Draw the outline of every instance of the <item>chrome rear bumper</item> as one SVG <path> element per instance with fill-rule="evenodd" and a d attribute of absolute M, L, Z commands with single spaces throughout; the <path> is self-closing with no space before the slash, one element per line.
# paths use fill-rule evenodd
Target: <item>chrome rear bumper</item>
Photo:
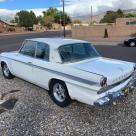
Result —
<path fill-rule="evenodd" d="M 106 94 L 104 97 L 100 98 L 94 102 L 94 105 L 97 106 L 103 106 L 109 104 L 111 104 L 118 99 L 122 98 L 122 97 L 127 95 L 127 94 L 135 89 L 136 85 L 136 75 L 134 76 L 133 76 L 131 80 L 130 80 L 128 84 L 121 89 L 116 91 L 117 92 L 111 92 Z"/>

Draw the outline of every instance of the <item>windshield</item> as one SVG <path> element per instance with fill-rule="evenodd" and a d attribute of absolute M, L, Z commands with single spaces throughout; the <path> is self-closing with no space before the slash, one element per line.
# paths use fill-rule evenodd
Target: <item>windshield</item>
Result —
<path fill-rule="evenodd" d="M 74 62 L 83 60 L 97 57 L 101 56 L 99 54 L 93 46 L 89 43 L 74 43 L 76 44 L 71 44 L 62 46 L 59 48 L 59 52 L 62 60 L 64 63 L 67 62 Z"/>

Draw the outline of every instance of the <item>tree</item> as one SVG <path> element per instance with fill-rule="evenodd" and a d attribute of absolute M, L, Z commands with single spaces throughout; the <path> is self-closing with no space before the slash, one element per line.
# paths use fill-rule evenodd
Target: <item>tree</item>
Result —
<path fill-rule="evenodd" d="M 63 12 L 58 10 L 58 9 L 50 7 L 47 11 L 43 11 L 43 15 L 44 25 L 48 27 L 50 29 L 51 28 L 53 23 L 59 23 L 60 24 L 61 22 L 61 25 L 64 25 L 63 18 L 64 20 L 64 15 L 65 17 L 65 24 L 67 24 L 71 23 L 71 18 L 65 13 L 63 16 Z"/>
<path fill-rule="evenodd" d="M 13 24 L 17 22 L 15 21 L 14 19 L 10 21 L 10 23 L 14 23 Z"/>
<path fill-rule="evenodd" d="M 43 13 L 44 17 L 49 16 L 55 17 L 53 16 L 59 11 L 55 8 L 50 7 L 47 11 L 43 11 Z"/>
<path fill-rule="evenodd" d="M 122 18 L 126 16 L 125 15 L 124 12 L 120 9 L 118 9 L 116 13 L 118 18 Z"/>
<path fill-rule="evenodd" d="M 54 24 L 54 17 L 56 14 L 58 10 L 55 8 L 50 7 L 47 11 L 43 11 L 43 16 L 44 26 L 45 26 L 49 29 L 53 28 L 52 27 L 53 22 Z"/>
<path fill-rule="evenodd" d="M 102 18 L 104 19 L 101 19 L 100 23 L 115 23 L 115 22 L 117 18 L 121 18 L 125 17 L 125 15 L 121 9 L 120 9 L 116 11 L 107 11 L 104 17 Z"/>
<path fill-rule="evenodd" d="M 64 13 L 64 16 L 63 13 L 62 11 L 58 11 L 54 16 L 54 21 L 55 23 L 59 23 L 60 25 L 60 22 L 63 27 L 64 23 L 64 18 L 65 16 L 65 23 L 66 25 L 71 23 L 72 22 L 70 17 L 69 17 L 67 13 Z"/>
<path fill-rule="evenodd" d="M 116 15 L 114 11 L 107 11 L 104 17 L 102 18 L 104 19 L 101 19 L 100 23 L 114 23 L 116 19 Z"/>
<path fill-rule="evenodd" d="M 54 21 L 54 18 L 51 16 L 46 16 L 44 20 L 44 25 L 49 29 L 51 29 Z"/>
<path fill-rule="evenodd" d="M 29 11 L 31 12 L 23 10 L 21 11 L 16 13 L 15 20 L 16 24 L 17 22 L 19 26 L 27 28 L 32 27 L 33 27 L 34 24 L 37 24 L 37 20 L 36 16 L 33 11 Z"/>
<path fill-rule="evenodd" d="M 33 24 L 37 24 L 38 22 L 37 18 L 34 12 L 32 11 L 29 12 L 30 16 L 31 19 Z"/>
<path fill-rule="evenodd" d="M 44 25 L 44 20 L 42 16 L 41 15 L 37 17 L 37 22 L 41 24 L 43 27 Z"/>
<path fill-rule="evenodd" d="M 82 24 L 82 21 L 78 19 L 77 19 L 73 21 L 73 24 Z"/>
<path fill-rule="evenodd" d="M 124 16 L 127 18 L 131 18 L 136 17 L 136 13 L 129 13 Z"/>

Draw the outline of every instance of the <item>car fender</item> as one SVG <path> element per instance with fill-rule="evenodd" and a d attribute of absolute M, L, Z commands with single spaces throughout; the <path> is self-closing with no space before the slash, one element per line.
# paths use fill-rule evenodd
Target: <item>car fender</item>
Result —
<path fill-rule="evenodd" d="M 11 65 L 11 61 L 6 58 L 2 56 L 0 56 L 0 63 L 5 62 L 7 65 L 11 73 L 13 73 L 13 71 Z"/>

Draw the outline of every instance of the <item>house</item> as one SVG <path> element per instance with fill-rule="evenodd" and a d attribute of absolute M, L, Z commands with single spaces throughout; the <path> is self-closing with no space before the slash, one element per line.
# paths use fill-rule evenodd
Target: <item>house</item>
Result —
<path fill-rule="evenodd" d="M 53 23 L 52 26 L 53 29 L 55 30 L 59 30 L 63 27 L 61 25 L 57 23 Z"/>
<path fill-rule="evenodd" d="M 9 23 L 0 19 L 0 33 L 8 31 L 10 31 L 10 29 L 15 29 L 14 26 L 15 28 L 16 24 Z"/>
<path fill-rule="evenodd" d="M 127 26 L 125 25 L 130 26 L 131 25 L 132 26 L 136 26 L 136 18 L 117 18 L 116 22 L 116 26 Z"/>
<path fill-rule="evenodd" d="M 33 26 L 33 30 L 36 31 L 45 31 L 46 29 L 46 27 L 42 26 L 39 22 L 38 24 L 34 24 Z"/>
<path fill-rule="evenodd" d="M 7 31 L 7 28 L 11 25 L 6 22 L 0 19 L 0 31 L 1 33 Z"/>
<path fill-rule="evenodd" d="M 63 26 L 57 23 L 53 23 L 52 28 L 55 30 L 63 30 Z M 69 24 L 70 25 L 66 25 L 65 28 L 67 30 L 71 30 L 71 25 Z"/>

